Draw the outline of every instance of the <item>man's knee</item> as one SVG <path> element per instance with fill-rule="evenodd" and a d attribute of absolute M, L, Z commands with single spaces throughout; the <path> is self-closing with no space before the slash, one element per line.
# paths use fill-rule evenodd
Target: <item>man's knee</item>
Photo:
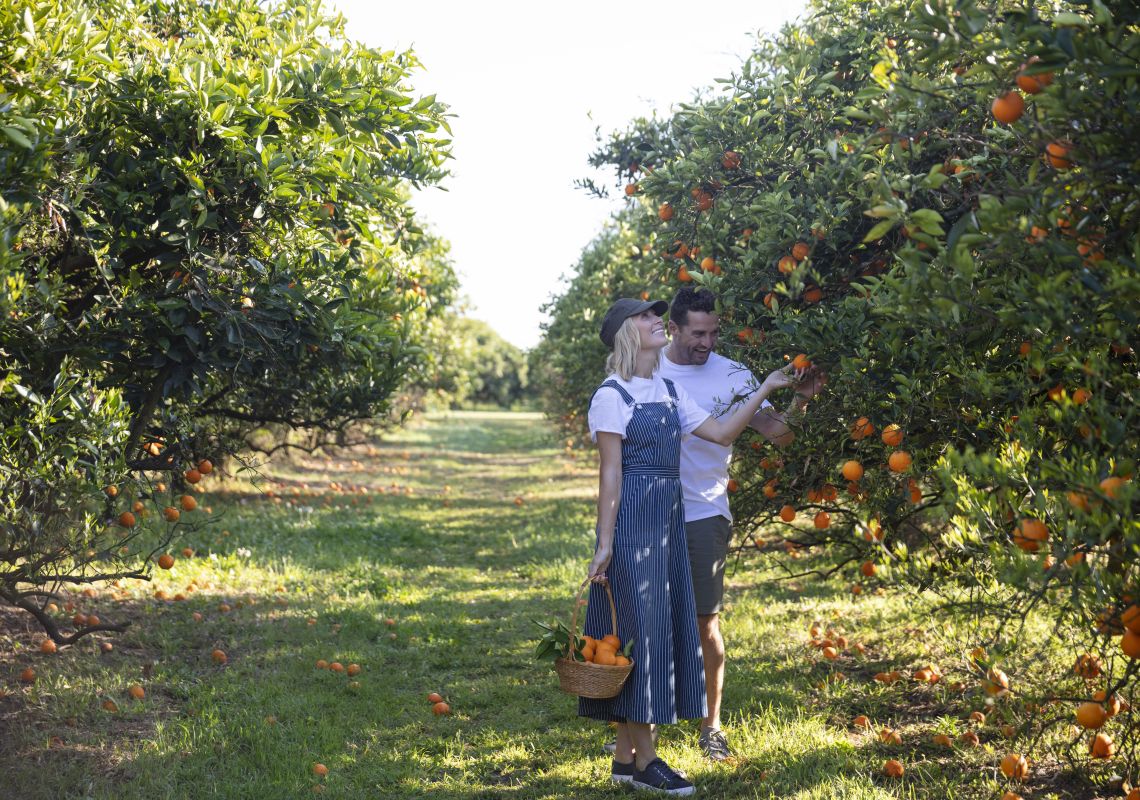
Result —
<path fill-rule="evenodd" d="M 698 615 L 697 619 L 698 625 L 698 631 L 701 639 L 706 642 L 713 643 L 719 643 L 720 639 L 719 618 L 719 614 L 712 614 L 708 615 Z"/>

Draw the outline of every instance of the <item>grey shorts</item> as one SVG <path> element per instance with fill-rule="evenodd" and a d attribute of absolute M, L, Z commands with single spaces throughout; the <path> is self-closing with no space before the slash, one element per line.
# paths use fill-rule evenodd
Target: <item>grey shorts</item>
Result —
<path fill-rule="evenodd" d="M 720 613 L 724 594 L 724 573 L 728 547 L 732 534 L 731 522 L 727 518 L 718 515 L 686 523 L 686 537 L 696 605 L 696 613 L 703 616 Z"/>

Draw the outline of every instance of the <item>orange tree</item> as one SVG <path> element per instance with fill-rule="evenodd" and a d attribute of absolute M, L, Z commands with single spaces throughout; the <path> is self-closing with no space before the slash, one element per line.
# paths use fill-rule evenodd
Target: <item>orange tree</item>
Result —
<path fill-rule="evenodd" d="M 447 309 L 457 289 L 454 274 L 438 246 L 419 229 L 407 200 L 407 185 L 437 181 L 448 156 L 446 110 L 432 97 L 416 98 L 407 80 L 418 64 L 412 54 L 375 52 L 345 39 L 344 21 L 311 2 L 231 0 L 208 4 L 179 0 L 5 3 L 0 3 L 0 51 L 5 68 L 0 89 L 0 491 L 0 599 L 32 613 L 55 640 L 66 643 L 108 624 L 65 632 L 45 609 L 59 586 L 148 574 L 148 560 L 195 516 L 192 490 L 221 458 L 239 451 L 248 430 L 270 424 L 337 432 L 352 420 L 374 417 L 420 361 L 419 338 L 426 319 Z"/>
<path fill-rule="evenodd" d="M 760 44 L 719 96 L 684 106 L 669 120 L 637 122 L 604 143 L 593 159 L 614 166 L 622 185 L 635 164 L 642 170 L 632 196 L 663 239 L 702 252 L 674 263 L 719 293 L 732 353 L 761 372 L 798 354 L 828 371 L 829 388 L 802 423 L 796 445 L 775 457 L 745 449 L 737 461 L 741 527 L 777 523 L 793 546 L 817 549 L 830 571 L 851 575 L 854 589 L 893 581 L 945 593 L 955 608 L 968 610 L 990 652 L 973 659 L 983 677 L 1000 659 L 1031 674 L 1048 663 L 1031 655 L 1052 645 L 1095 660 L 1062 673 L 1013 679 L 1010 712 L 1050 697 L 1070 700 L 1032 718 L 1038 729 L 1072 720 L 1072 702 L 1118 693 L 1134 705 L 1140 661 L 1140 532 L 1135 519 L 1134 459 L 1137 451 L 1137 338 L 1140 172 L 1132 131 L 1140 94 L 1140 15 L 1130 3 L 858 2 L 831 0 L 814 4 L 807 20 Z M 1049 641 L 1028 642 L 1017 632 L 1033 608 L 1054 622 Z M 1137 727 L 1127 714 L 1108 732 L 1135 763 Z M 776 517 L 785 505 L 795 513 L 790 523 Z M 561 402 L 584 405 L 586 392 Z"/>
<path fill-rule="evenodd" d="M 585 414 L 591 394 L 604 377 L 604 364 L 607 352 L 598 335 L 601 316 L 612 302 L 621 297 L 640 297 L 669 300 L 677 268 L 655 226 L 640 210 L 628 209 L 616 216 L 583 251 L 566 286 L 542 308 L 550 319 L 542 324 L 543 338 L 529 353 L 529 380 L 548 415 L 570 439 L 569 449 L 586 433 Z"/>

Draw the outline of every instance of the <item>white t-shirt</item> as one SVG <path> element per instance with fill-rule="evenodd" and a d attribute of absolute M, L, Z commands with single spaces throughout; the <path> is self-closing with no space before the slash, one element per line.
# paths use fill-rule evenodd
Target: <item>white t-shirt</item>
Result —
<path fill-rule="evenodd" d="M 680 476 L 683 492 L 685 520 L 689 522 L 719 515 L 732 520 L 727 493 L 728 471 L 733 449 L 693 436 L 686 436 L 682 442 L 680 461 Z M 734 396 L 743 395 L 759 386 L 752 373 L 745 366 L 712 352 L 704 365 L 679 365 L 669 361 L 663 350 L 658 374 L 671 380 L 710 415 L 721 417 L 740 404 L 731 404 Z M 771 407 L 770 403 L 764 401 L 761 407 Z"/>
<path fill-rule="evenodd" d="M 595 392 L 588 413 L 588 421 L 591 438 L 596 441 L 598 432 L 619 433 L 624 440 L 626 429 L 634 411 L 634 405 L 627 404 L 623 396 L 616 389 L 608 387 Z M 651 378 L 632 377 L 628 382 L 616 374 L 609 375 L 606 380 L 612 380 L 628 392 L 636 403 L 673 402 L 659 371 Z M 689 434 L 709 417 L 709 413 L 690 398 L 682 386 L 676 385 L 678 414 L 682 433 Z"/>

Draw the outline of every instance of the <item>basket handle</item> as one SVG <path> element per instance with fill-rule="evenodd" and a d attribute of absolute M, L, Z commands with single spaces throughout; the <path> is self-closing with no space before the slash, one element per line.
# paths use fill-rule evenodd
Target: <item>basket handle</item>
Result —
<path fill-rule="evenodd" d="M 566 658 L 573 660 L 573 649 L 574 642 L 577 638 L 577 623 L 578 611 L 581 606 L 582 595 L 585 590 L 593 581 L 588 577 L 581 585 L 575 599 L 567 648 Z M 610 608 L 612 634 L 618 636 L 616 607 L 613 595 L 608 580 L 602 583 L 605 589 Z"/>

